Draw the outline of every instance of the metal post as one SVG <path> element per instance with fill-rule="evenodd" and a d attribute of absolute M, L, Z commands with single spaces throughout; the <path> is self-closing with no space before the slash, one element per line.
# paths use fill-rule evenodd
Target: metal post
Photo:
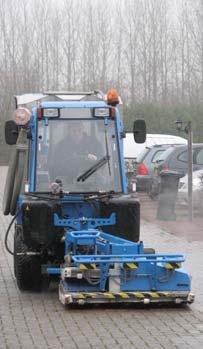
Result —
<path fill-rule="evenodd" d="M 193 156 L 192 147 L 193 137 L 191 121 L 189 121 L 186 127 L 186 131 L 188 134 L 188 215 L 189 221 L 192 221 L 193 219 Z"/>

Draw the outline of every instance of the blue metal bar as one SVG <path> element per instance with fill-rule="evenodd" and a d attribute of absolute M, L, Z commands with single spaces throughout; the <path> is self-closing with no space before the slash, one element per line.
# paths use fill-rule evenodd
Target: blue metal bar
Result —
<path fill-rule="evenodd" d="M 92 245 L 96 246 L 96 239 L 99 237 L 100 233 L 98 230 L 92 231 L 88 230 L 84 230 L 82 231 L 75 231 L 67 232 L 65 238 L 66 249 L 66 253 L 69 253 L 71 249 L 71 245 L 73 242 L 74 246 L 74 255 L 76 252 L 75 253 L 76 250 L 75 249 L 77 245 Z"/>
<path fill-rule="evenodd" d="M 123 238 L 113 235 L 106 233 L 105 234 L 102 230 L 100 235 L 101 237 L 102 238 L 106 240 L 105 242 L 107 241 L 111 243 L 117 244 L 130 245 L 134 245 L 136 244 L 137 246 L 137 243 L 133 242 Z M 142 242 L 138 243 L 141 244 L 142 244 Z"/>
<path fill-rule="evenodd" d="M 153 262 L 154 263 L 176 263 L 185 261 L 185 256 L 183 255 L 176 255 L 170 254 L 172 255 L 160 254 L 140 254 L 136 255 L 84 255 L 78 256 L 76 255 L 71 258 L 77 263 L 126 263 L 130 262 L 145 263 Z"/>
<path fill-rule="evenodd" d="M 100 236 L 100 232 L 98 231 L 72 231 L 68 233 L 68 234 L 72 235 L 70 236 L 77 239 L 80 238 L 96 238 Z"/>
<path fill-rule="evenodd" d="M 109 218 L 86 218 L 80 217 L 82 218 L 64 219 L 60 219 L 56 213 L 54 215 L 54 225 L 57 226 L 70 227 L 74 229 L 80 229 L 80 227 L 86 224 L 88 228 L 95 228 L 98 226 L 110 225 L 114 225 L 116 221 L 116 216 L 113 212 Z"/>
<path fill-rule="evenodd" d="M 127 193 L 127 180 L 125 168 L 124 154 L 123 145 L 123 140 L 121 136 L 121 135 L 123 131 L 123 126 L 122 121 L 119 114 L 121 114 L 120 113 L 117 107 L 116 110 L 116 126 L 118 135 L 118 139 L 119 155 L 121 170 L 121 176 L 123 192 L 126 193 Z"/>
<path fill-rule="evenodd" d="M 37 149 L 37 141 L 36 143 L 37 135 L 37 117 L 36 108 L 33 108 L 32 111 L 33 116 L 31 125 L 32 139 L 33 139 L 31 143 L 31 152 L 32 154 L 30 158 L 31 158 L 31 160 L 29 166 L 29 191 L 31 191 L 31 192 L 35 190 L 36 174 L 36 167 Z"/>
<path fill-rule="evenodd" d="M 45 101 L 47 102 L 43 101 L 45 102 L 41 102 L 41 107 L 44 108 L 97 108 L 102 107 L 100 108 L 107 107 L 108 107 L 106 103 L 103 101 Z"/>
<path fill-rule="evenodd" d="M 61 271 L 61 268 L 51 267 L 50 267 L 46 269 L 48 274 L 58 275 L 56 274 L 60 275 Z"/>

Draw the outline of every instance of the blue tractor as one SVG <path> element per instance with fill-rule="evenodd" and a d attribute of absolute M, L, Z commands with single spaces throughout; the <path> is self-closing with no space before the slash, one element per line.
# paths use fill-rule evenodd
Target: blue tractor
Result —
<path fill-rule="evenodd" d="M 49 92 L 41 94 L 29 94 L 16 96 L 16 108 L 12 120 L 5 122 L 5 137 L 8 144 L 13 145 L 5 188 L 3 203 L 3 212 L 14 216 L 7 230 L 5 237 L 6 248 L 13 255 L 15 277 L 20 290 L 38 291 L 52 280 L 59 280 L 59 299 L 64 304 L 113 303 L 167 303 L 184 304 L 193 302 L 194 296 L 191 292 L 191 279 L 181 265 L 185 258 L 182 254 L 156 254 L 153 249 L 146 249 L 140 239 L 140 204 L 135 194 L 128 194 L 123 153 L 123 142 L 124 132 L 119 107 L 119 98 L 115 90 L 110 90 L 106 97 L 101 91 L 87 92 Z M 136 142 L 141 143 L 145 141 L 146 127 L 143 120 L 135 120 L 134 125 L 134 137 Z M 13 223 L 15 223 L 14 240 L 14 249 L 12 252 L 8 245 L 8 234 Z"/>

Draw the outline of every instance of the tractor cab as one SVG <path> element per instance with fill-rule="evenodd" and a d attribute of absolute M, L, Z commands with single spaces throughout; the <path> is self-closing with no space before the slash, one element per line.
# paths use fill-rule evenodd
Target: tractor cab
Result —
<path fill-rule="evenodd" d="M 43 116 L 38 120 L 37 129 L 37 136 L 35 185 L 33 189 L 38 192 L 52 190 L 52 182 L 60 181 L 61 188 L 64 193 L 83 193 L 92 192 L 99 193 L 112 191 L 121 193 L 124 189 L 124 178 L 125 174 L 122 170 L 123 165 L 120 160 L 120 140 L 117 134 L 117 127 L 116 120 L 112 114 L 116 112 L 101 102 L 94 103 L 94 108 L 89 102 L 83 103 L 82 107 L 76 102 L 72 103 L 70 108 L 66 103 L 61 109 L 59 104 L 53 102 L 48 104 L 49 108 L 47 108 L 47 103 L 43 103 L 41 112 Z"/>
<path fill-rule="evenodd" d="M 101 92 L 78 93 L 56 92 L 44 94 L 31 94 L 16 97 L 16 109 L 14 113 L 14 121 L 7 121 L 5 131 L 6 139 L 8 144 L 15 144 L 20 131 L 26 131 L 27 155 L 27 162 L 25 163 L 26 173 L 23 181 L 28 192 L 44 192 L 48 193 L 59 189 L 65 193 L 103 193 L 107 192 L 122 193 L 127 193 L 125 169 L 123 158 L 123 130 L 119 113 L 119 99 L 107 100 Z M 139 137 L 145 137 L 145 130 L 137 130 L 133 133 Z"/>

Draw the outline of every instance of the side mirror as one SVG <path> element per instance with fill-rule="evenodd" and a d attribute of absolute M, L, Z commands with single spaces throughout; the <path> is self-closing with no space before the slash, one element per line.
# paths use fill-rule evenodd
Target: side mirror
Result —
<path fill-rule="evenodd" d="M 135 142 L 140 144 L 145 142 L 146 140 L 146 124 L 144 120 L 142 119 L 138 119 L 134 121 L 133 130 L 134 138 Z"/>
<path fill-rule="evenodd" d="M 18 136 L 18 127 L 14 121 L 12 120 L 8 120 L 10 121 L 5 122 L 5 140 L 8 145 L 12 145 L 16 144 L 16 143 Z"/>

